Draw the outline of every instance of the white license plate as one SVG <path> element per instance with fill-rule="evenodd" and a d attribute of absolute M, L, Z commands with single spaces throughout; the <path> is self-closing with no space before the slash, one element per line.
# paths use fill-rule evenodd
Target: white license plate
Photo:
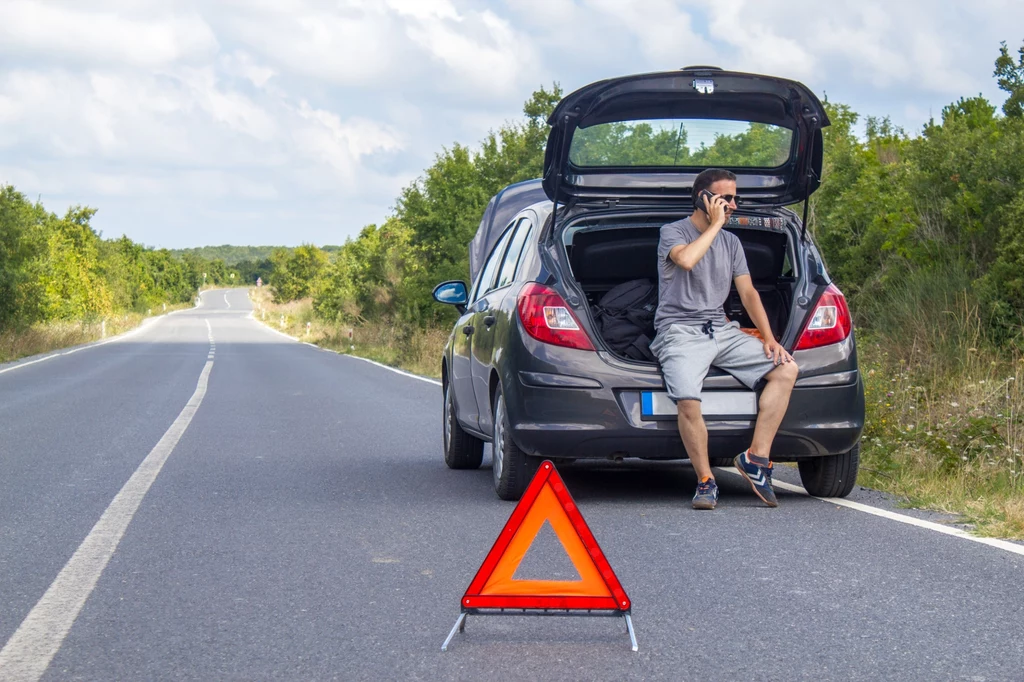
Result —
<path fill-rule="evenodd" d="M 703 391 L 701 395 L 701 408 L 703 416 L 708 417 L 722 416 L 737 417 L 754 417 L 757 413 L 757 394 L 751 391 Z M 677 415 L 677 406 L 668 396 L 666 392 L 642 391 L 641 396 L 641 413 L 643 418 L 653 418 Z"/>

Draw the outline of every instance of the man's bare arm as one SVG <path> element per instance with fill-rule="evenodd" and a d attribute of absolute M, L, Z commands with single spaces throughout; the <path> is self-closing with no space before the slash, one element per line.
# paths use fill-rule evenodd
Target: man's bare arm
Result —
<path fill-rule="evenodd" d="M 753 285 L 749 275 L 741 275 L 733 279 L 744 308 L 762 336 L 766 357 L 772 358 L 776 364 L 792 361 L 792 356 L 776 341 L 759 295 Z"/>
<path fill-rule="evenodd" d="M 681 244 L 674 247 L 670 251 L 669 256 L 676 265 L 687 271 L 691 271 L 709 249 L 720 229 L 715 227 L 713 223 L 698 239 L 688 244 Z"/>
<path fill-rule="evenodd" d="M 734 278 L 734 283 L 744 308 L 752 321 L 765 340 L 775 339 L 759 294 L 754 287 L 750 275 L 741 275 Z"/>

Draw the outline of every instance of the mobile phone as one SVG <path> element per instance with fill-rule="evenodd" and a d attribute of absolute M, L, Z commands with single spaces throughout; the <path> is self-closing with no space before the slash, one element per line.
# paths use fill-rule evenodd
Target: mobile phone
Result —
<path fill-rule="evenodd" d="M 713 200 L 714 194 L 707 190 L 703 190 L 699 192 L 697 197 L 694 202 L 694 207 L 707 213 L 708 213 L 707 201 Z"/>

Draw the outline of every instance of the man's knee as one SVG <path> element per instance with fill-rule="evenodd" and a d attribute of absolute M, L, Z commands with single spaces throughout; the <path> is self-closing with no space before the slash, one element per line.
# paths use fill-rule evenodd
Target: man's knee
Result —
<path fill-rule="evenodd" d="M 792 361 L 778 366 L 766 376 L 766 380 L 770 381 L 779 380 L 790 384 L 794 384 L 798 376 L 799 368 L 796 362 Z"/>
<path fill-rule="evenodd" d="M 678 415 L 692 421 L 698 419 L 702 419 L 701 404 L 700 400 L 686 399 L 677 401 Z"/>

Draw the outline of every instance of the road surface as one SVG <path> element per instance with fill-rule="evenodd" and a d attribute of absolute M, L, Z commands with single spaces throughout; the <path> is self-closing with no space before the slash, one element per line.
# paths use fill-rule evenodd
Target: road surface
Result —
<path fill-rule="evenodd" d="M 460 598 L 514 507 L 495 498 L 487 458 L 479 471 L 449 471 L 441 459 L 441 390 L 435 383 L 296 342 L 252 320 L 245 290 L 205 291 L 201 307 L 152 320 L 134 334 L 65 354 L 0 367 L 0 680 L 330 680 L 633 679 L 878 680 L 1024 680 L 1024 559 L 1017 545 L 990 546 L 783 490 L 779 509 L 764 508 L 737 477 L 722 471 L 720 509 L 699 514 L 688 507 L 695 481 L 688 465 L 674 463 L 573 465 L 560 473 L 632 601 L 639 652 L 632 653 L 622 620 L 598 618 L 471 618 L 445 654 L 439 648 L 457 616 Z M 541 535 L 523 563 L 524 577 L 569 577 L 555 537 Z M 883 496 L 859 489 L 851 499 L 892 510 Z"/>

